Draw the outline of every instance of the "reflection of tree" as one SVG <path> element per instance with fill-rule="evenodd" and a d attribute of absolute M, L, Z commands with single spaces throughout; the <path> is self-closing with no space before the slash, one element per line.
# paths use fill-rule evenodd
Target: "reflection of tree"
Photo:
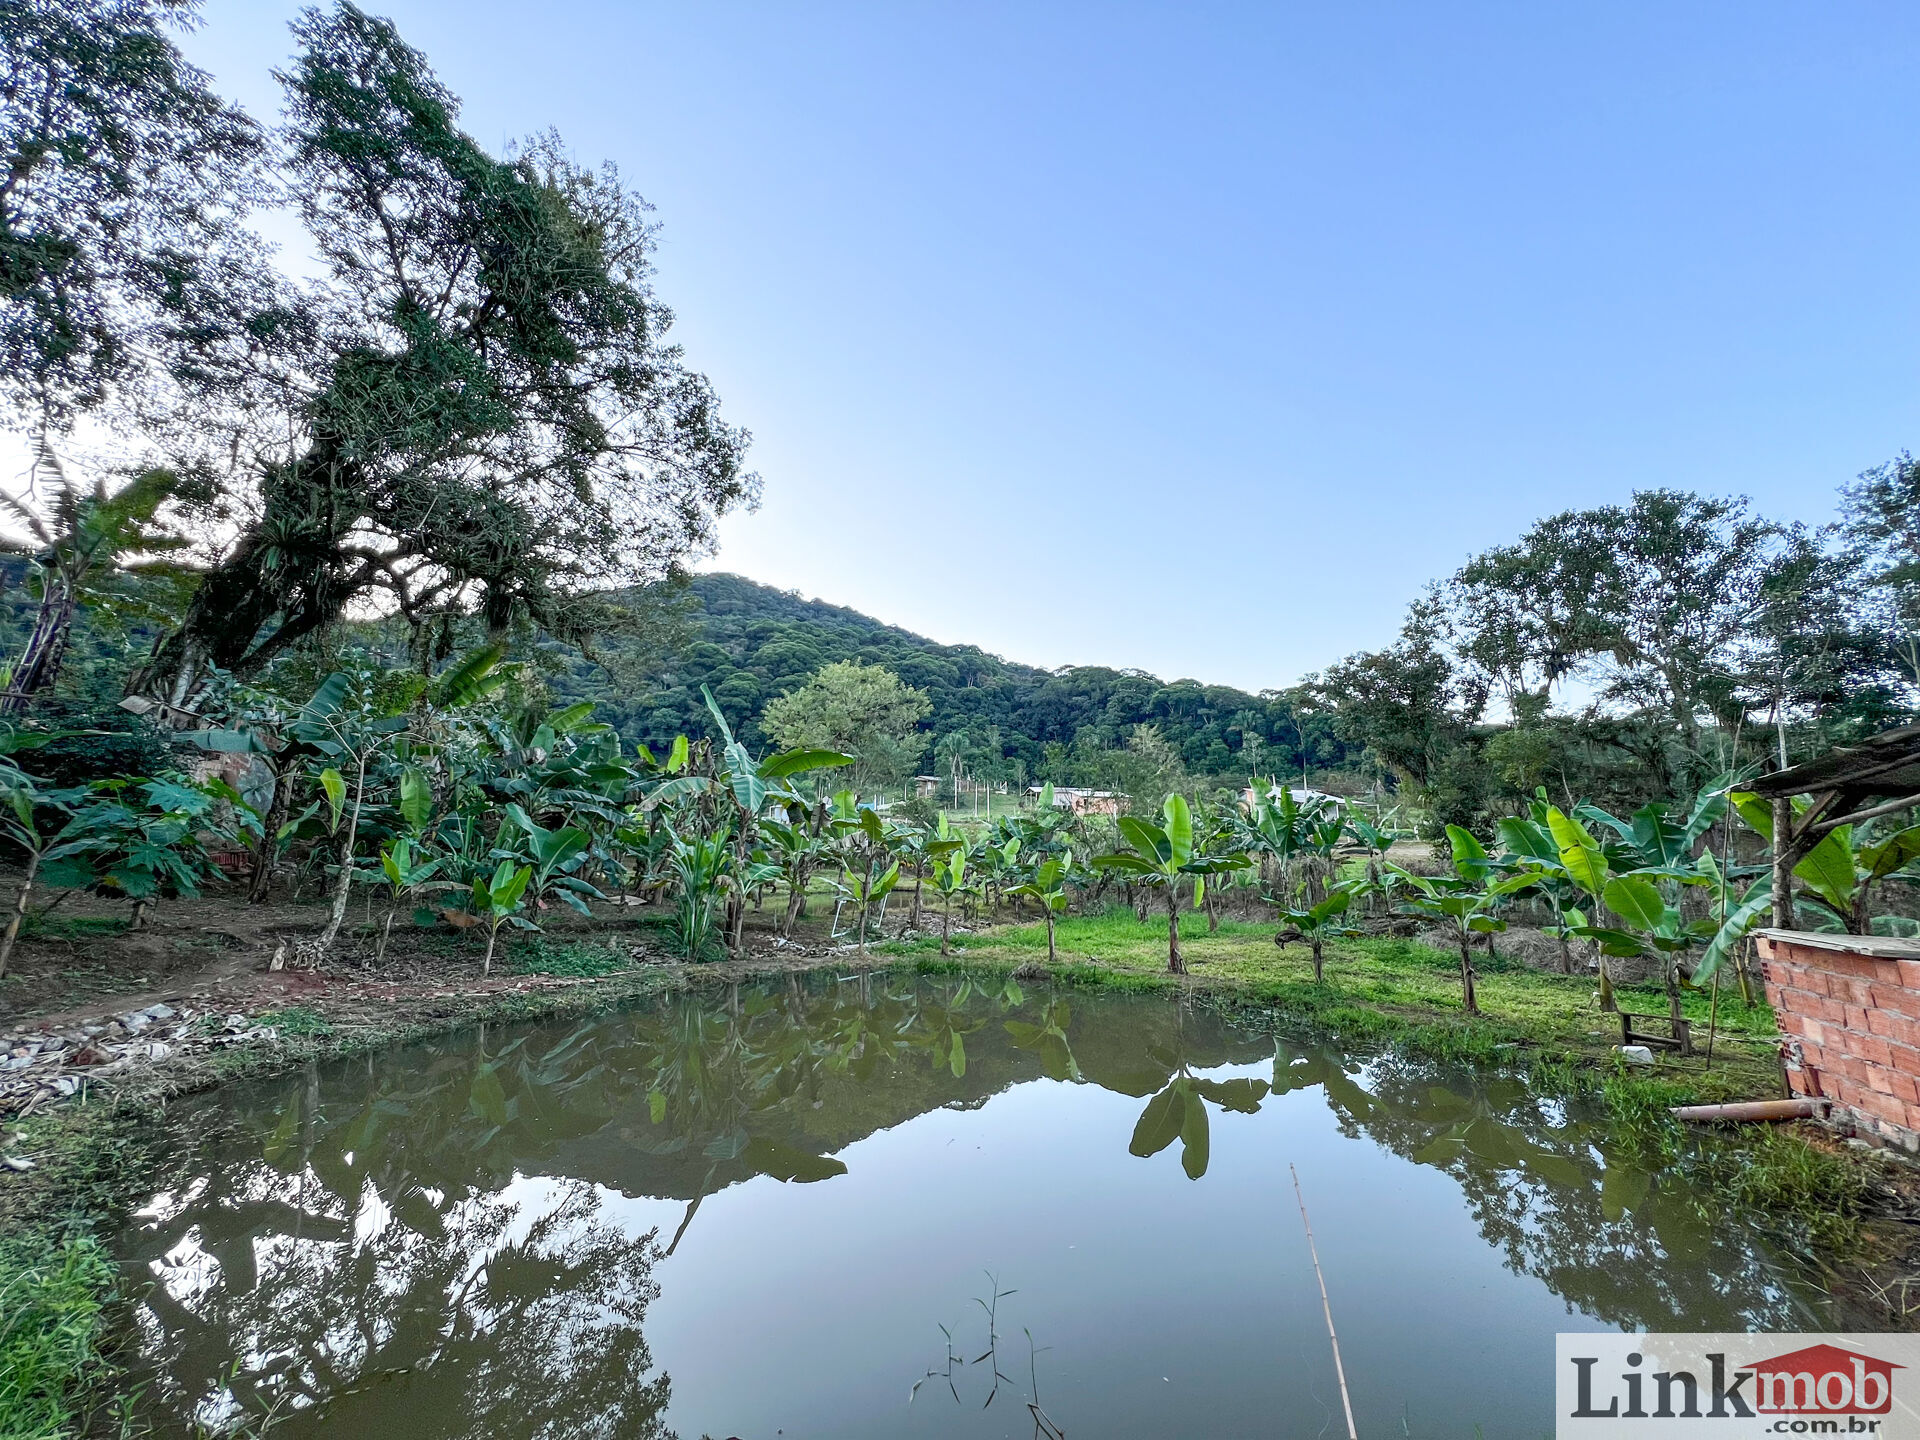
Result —
<path fill-rule="evenodd" d="M 628 1235 L 601 1212 L 609 1190 L 685 1201 L 676 1244 L 708 1194 L 759 1175 L 790 1183 L 833 1181 L 852 1142 L 940 1106 L 974 1106 L 1011 1085 L 1040 1078 L 1095 1085 L 1145 1102 L 1130 1148 L 1152 1156 L 1180 1141 L 1183 1168 L 1196 1180 L 1207 1172 L 1213 1109 L 1251 1113 L 1288 1092 L 1319 1088 L 1343 1131 L 1452 1176 L 1488 1242 L 1576 1306 L 1612 1324 L 1720 1329 L 1731 1313 L 1758 1327 L 1798 1318 L 1790 1294 L 1736 1236 L 1714 1234 L 1695 1217 L 1685 1191 L 1606 1153 L 1603 1132 L 1511 1079 L 1473 1081 L 1403 1057 L 1360 1063 L 1314 1047 L 1275 1046 L 1269 1029 L 1200 1005 L 1154 998 L 1029 996 L 1013 983 L 873 975 L 844 983 L 823 979 L 679 997 L 644 1012 L 581 1023 L 469 1034 L 221 1095 L 182 1122 L 221 1120 L 195 1186 L 157 1201 L 134 1245 L 160 1278 L 139 1319 L 164 1380 L 155 1397 L 175 1416 L 217 1421 L 296 1407 L 294 1424 L 380 1434 L 400 1395 L 419 1435 L 661 1435 L 667 1377 L 653 1377 L 641 1330 L 657 1253 L 652 1235 Z M 1271 1080 L 1206 1074 L 1272 1058 Z"/>
<path fill-rule="evenodd" d="M 1370 1062 L 1361 1073 L 1366 1089 L 1336 1056 L 1282 1046 L 1275 1057 L 1275 1092 L 1319 1084 L 1344 1133 L 1364 1136 L 1413 1161 L 1443 1170 L 1459 1183 L 1482 1235 L 1503 1252 L 1509 1269 L 1537 1276 L 1570 1305 L 1610 1324 L 1675 1329 L 1728 1329 L 1732 1315 L 1749 1328 L 1780 1327 L 1807 1319 L 1804 1307 L 1767 1263 L 1752 1237 L 1715 1230 L 1701 1219 L 1689 1193 L 1677 1182 L 1664 1183 L 1629 1156 L 1609 1154 L 1604 1127 L 1569 1114 L 1565 1105 L 1507 1076 L 1468 1080 L 1418 1061 L 1395 1057 Z"/>
<path fill-rule="evenodd" d="M 409 1436 L 666 1436 L 667 1376 L 645 1378 L 652 1363 L 640 1328 L 652 1298 L 653 1235 L 628 1233 L 600 1217 L 601 1195 L 586 1181 L 538 1182 L 455 1196 L 414 1182 L 389 1195 L 341 1144 L 345 1128 L 305 1123 L 303 1151 L 216 1169 L 176 1204 L 158 1204 L 135 1257 L 152 1264 L 156 1282 L 142 1300 L 138 1322 L 164 1381 L 158 1396 L 174 1412 L 213 1424 L 277 1414 L 276 1430 L 376 1435 L 392 1427 L 382 1418 L 405 1406 Z"/>

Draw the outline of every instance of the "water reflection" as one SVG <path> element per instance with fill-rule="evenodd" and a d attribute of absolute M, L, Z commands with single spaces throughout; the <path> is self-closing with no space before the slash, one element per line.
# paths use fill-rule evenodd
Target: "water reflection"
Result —
<path fill-rule="evenodd" d="M 1608 1325 L 1657 1328 L 1791 1328 L 1805 1320 L 1798 1301 L 1750 1239 L 1703 1226 L 1684 1192 L 1607 1153 L 1603 1130 L 1508 1078 L 1477 1080 L 1399 1057 L 1361 1062 L 1280 1038 L 1261 1026 L 1178 1001 L 1025 992 L 1019 985 L 865 977 L 840 983 L 781 983 L 674 1000 L 649 1011 L 568 1026 L 486 1031 L 217 1094 L 180 1117 L 205 1157 L 190 1188 L 154 1197 L 124 1244 L 156 1281 L 134 1317 L 159 1425 L 224 1427 L 274 1416 L 277 1428 L 406 1436 L 663 1436 L 670 1388 L 642 1337 L 657 1265 L 684 1243 L 705 1199 L 757 1177 L 803 1186 L 846 1176 L 849 1146 L 942 1107 L 977 1108 L 1022 1081 L 1091 1086 L 1141 1101 L 1131 1136 L 1117 1126 L 1110 1144 L 1209 1186 L 1236 1184 L 1232 1166 L 1213 1166 L 1214 1127 L 1262 1124 L 1279 1107 L 1324 1104 L 1343 1134 L 1452 1177 L 1478 1232 L 1515 1274 L 1538 1277 L 1572 1308 Z M 670 1232 L 637 1226 L 629 1196 L 677 1202 Z"/>

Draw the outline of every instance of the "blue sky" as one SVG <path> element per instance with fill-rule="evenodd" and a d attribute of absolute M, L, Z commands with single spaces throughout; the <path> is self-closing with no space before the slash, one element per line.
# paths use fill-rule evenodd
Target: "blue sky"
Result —
<path fill-rule="evenodd" d="M 1264 689 L 1391 638 L 1417 590 L 1544 515 L 1662 485 L 1745 495 L 1785 519 L 1829 520 L 1839 484 L 1920 439 L 1916 377 L 1920 8 L 1891 4 L 1492 5 L 723 4 L 375 0 L 464 99 L 466 128 L 491 145 L 553 125 L 582 160 L 615 159 L 664 225 L 658 278 L 692 362 L 715 378 L 730 418 L 752 429 L 765 506 L 726 524 L 717 566 L 1034 664 L 1103 663 Z M 293 4 L 214 0 L 187 48 L 227 93 L 268 115 Z"/>

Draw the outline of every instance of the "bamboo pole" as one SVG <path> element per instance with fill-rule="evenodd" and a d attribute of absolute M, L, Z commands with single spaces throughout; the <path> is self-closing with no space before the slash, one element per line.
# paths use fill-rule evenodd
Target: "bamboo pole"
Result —
<path fill-rule="evenodd" d="M 1358 1440 L 1340 1352 L 1332 1318 L 1326 1287 L 1317 1254 L 1317 1250 L 1295 1167 L 1290 1163 L 1289 1167 L 1309 1244 L 1310 1254 L 1321 1294 L 1346 1421 L 1349 1440 Z"/>

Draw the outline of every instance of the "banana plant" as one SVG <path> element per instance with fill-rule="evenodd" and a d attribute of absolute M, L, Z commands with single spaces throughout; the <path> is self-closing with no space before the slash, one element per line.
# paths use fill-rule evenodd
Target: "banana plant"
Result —
<path fill-rule="evenodd" d="M 1582 892 L 1561 859 L 1560 851 L 1546 819 L 1549 807 L 1542 792 L 1527 816 L 1501 818 L 1496 828 L 1504 852 L 1495 863 L 1506 873 L 1531 872 L 1535 878 L 1534 892 L 1554 910 L 1554 924 L 1543 931 L 1555 939 L 1560 947 L 1562 974 L 1574 973 L 1571 946 L 1574 925 L 1586 923 L 1578 907 Z"/>
<path fill-rule="evenodd" d="M 4 977 L 10 957 L 27 914 L 30 897 L 45 861 L 63 858 L 73 837 L 73 806 L 87 795 L 86 790 L 43 790 L 11 761 L 11 754 L 39 747 L 56 738 L 56 732 L 27 732 L 0 725 L 0 807 L 0 833 L 25 856 L 15 902 L 0 942 L 0 977 Z"/>
<path fill-rule="evenodd" d="M 1829 919 L 1847 933 L 1866 934 L 1873 930 L 1872 901 L 1877 887 L 1891 879 L 1920 884 L 1920 874 L 1913 869 L 1920 856 L 1920 826 L 1910 826 L 1881 838 L 1873 838 L 1873 826 L 1842 825 L 1827 833 L 1794 868 L 1794 877 L 1804 885 L 1807 896 Z M 1747 792 L 1735 792 L 1731 798 L 1743 822 L 1771 841 L 1774 802 Z M 1804 802 L 1796 802 L 1795 811 L 1804 810 Z"/>
<path fill-rule="evenodd" d="M 1204 877 L 1249 867 L 1252 859 L 1242 851 L 1214 851 L 1196 847 L 1191 810 L 1185 798 L 1177 793 L 1167 796 L 1162 807 L 1163 826 L 1128 816 L 1119 818 L 1118 827 L 1131 851 L 1093 857 L 1094 867 L 1128 874 L 1163 894 L 1168 918 L 1169 973 L 1183 974 L 1187 971 L 1179 946 L 1178 921 L 1180 892 L 1183 885 L 1204 883 Z"/>
<path fill-rule="evenodd" d="M 1483 847 L 1462 826 L 1447 827 L 1452 849 L 1454 874 L 1443 876 L 1421 876 L 1394 865 L 1388 871 L 1407 892 L 1400 911 L 1440 922 L 1452 929 L 1458 946 L 1464 1010 L 1470 1014 L 1479 1014 L 1476 987 L 1477 974 L 1472 963 L 1470 945 L 1473 935 L 1489 935 L 1506 929 L 1506 921 L 1493 912 L 1508 897 L 1534 885 L 1533 877 L 1523 873 L 1488 880 L 1491 868 Z"/>
<path fill-rule="evenodd" d="M 1039 865 L 1032 879 L 1010 890 L 1009 895 L 1031 898 L 1041 905 L 1046 925 L 1049 965 L 1056 961 L 1055 929 L 1057 916 L 1066 912 L 1070 898 L 1067 883 L 1070 872 L 1070 856 L 1050 856 Z"/>
<path fill-rule="evenodd" d="M 780 800 L 805 804 L 807 799 L 789 784 L 794 778 L 813 771 L 852 765 L 854 757 L 825 748 L 805 748 L 785 751 L 758 762 L 734 735 L 710 690 L 703 685 L 701 692 L 721 738 L 720 765 L 715 778 L 734 807 L 733 889 L 728 898 L 726 933 L 729 950 L 737 955 L 741 950 L 747 894 L 757 887 L 749 878 L 753 854 L 759 844 L 759 829 L 770 801 Z"/>
<path fill-rule="evenodd" d="M 951 919 L 954 901 L 972 894 L 974 889 L 967 881 L 969 851 L 963 841 L 953 849 L 933 861 L 932 877 L 936 890 L 942 897 L 942 925 L 940 954 L 948 955 Z"/>
<path fill-rule="evenodd" d="M 1282 928 L 1275 936 L 1275 943 L 1283 949 L 1289 944 L 1304 942 L 1310 947 L 1315 984 L 1323 984 L 1323 947 L 1328 940 L 1354 937 L 1362 932 L 1343 922 L 1354 897 L 1354 887 L 1336 884 L 1322 901 L 1305 908 L 1286 908 L 1281 913 Z"/>
<path fill-rule="evenodd" d="M 380 868 L 375 879 L 384 881 L 388 889 L 388 909 L 376 949 L 375 964 L 381 963 L 384 959 L 396 913 L 409 899 L 432 891 L 457 888 L 454 882 L 434 879 L 442 869 L 443 857 L 427 859 L 416 848 L 416 841 L 406 836 L 399 836 L 390 841 L 380 854 Z"/>
<path fill-rule="evenodd" d="M 1549 805 L 1545 817 L 1548 831 L 1557 850 L 1560 864 L 1569 881 L 1597 908 L 1602 904 L 1606 885 L 1612 877 L 1609 860 L 1596 840 L 1580 821 Z M 1595 955 L 1599 978 L 1600 1008 L 1604 1011 L 1616 1011 L 1617 1007 L 1604 950 L 1596 947 Z M 1589 916 L 1581 915 L 1576 930 L 1584 932 Z M 1568 910 L 1568 918 L 1576 918 Z"/>
<path fill-rule="evenodd" d="M 899 881 L 900 865 L 890 852 L 884 823 L 872 808 L 856 804 L 851 791 L 836 793 L 833 828 L 841 838 L 842 886 L 846 895 L 855 902 L 858 911 L 857 942 L 860 954 L 866 955 L 871 908 L 887 897 Z"/>
<path fill-rule="evenodd" d="M 1644 873 L 1635 872 L 1610 877 L 1603 887 L 1602 900 L 1607 909 L 1622 922 L 1621 926 L 1581 926 L 1575 932 L 1596 941 L 1603 955 L 1630 959 L 1651 954 L 1659 956 L 1676 1037 L 1681 1017 L 1681 962 L 1684 952 L 1712 941 L 1720 925 L 1711 917 L 1685 922 L 1678 906 L 1669 903 L 1657 884 Z"/>
<path fill-rule="evenodd" d="M 539 928 L 518 913 L 532 874 L 531 867 L 526 865 L 516 867 L 511 859 L 501 859 L 491 877 L 477 877 L 472 881 L 470 909 L 487 927 L 487 944 L 483 959 L 483 977 L 490 975 L 490 966 L 501 924 L 511 922 L 517 927 L 531 930 Z"/>
<path fill-rule="evenodd" d="M 725 826 L 713 833 L 686 838 L 668 828 L 671 838 L 670 867 L 677 883 L 677 898 L 675 932 L 682 953 L 692 960 L 700 959 L 709 945 L 715 927 L 716 908 L 731 858 L 729 830 Z"/>
<path fill-rule="evenodd" d="M 572 825 L 549 829 L 537 825 L 520 805 L 511 803 L 504 807 L 508 822 L 497 839 L 491 858 L 513 860 L 526 863 L 530 872 L 528 896 L 538 906 L 553 898 L 567 904 L 583 915 L 592 917 L 588 900 L 606 900 L 606 895 L 576 872 L 592 840 L 586 828 Z"/>

